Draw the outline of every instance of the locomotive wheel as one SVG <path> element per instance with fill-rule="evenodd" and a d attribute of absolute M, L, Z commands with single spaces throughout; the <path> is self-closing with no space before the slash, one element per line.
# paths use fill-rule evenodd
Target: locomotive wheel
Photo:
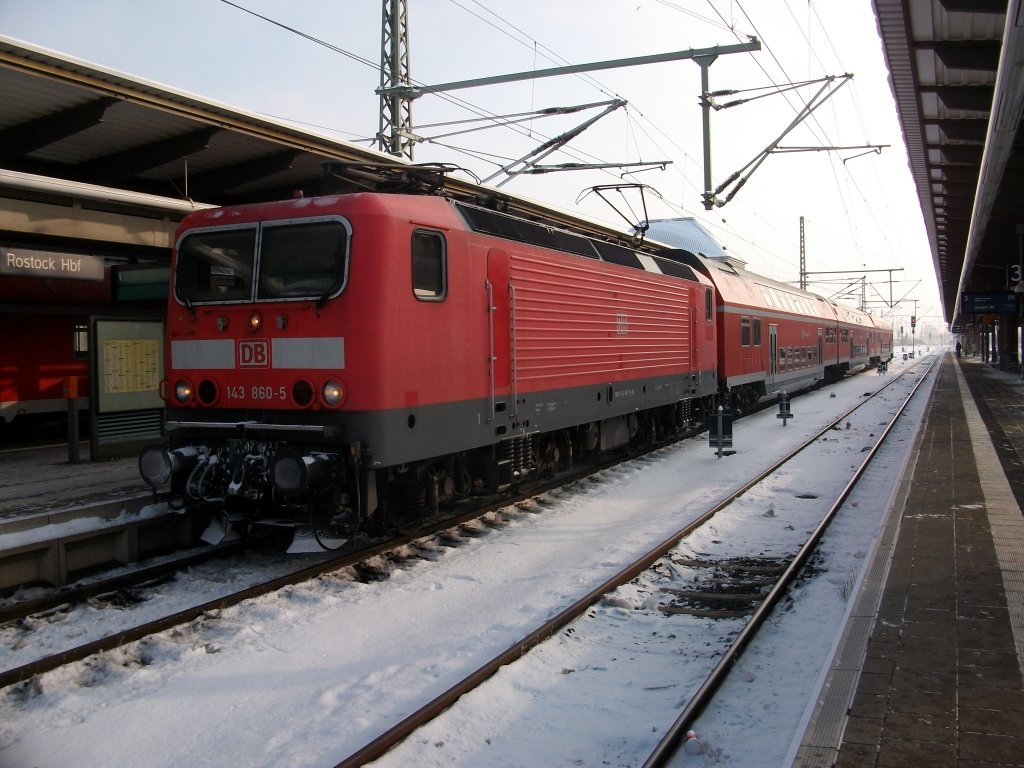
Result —
<path fill-rule="evenodd" d="M 573 464 L 574 454 L 574 448 L 572 438 L 569 432 L 561 431 L 557 438 L 559 454 L 559 462 L 557 466 L 558 471 L 565 471 L 570 470 Z"/>

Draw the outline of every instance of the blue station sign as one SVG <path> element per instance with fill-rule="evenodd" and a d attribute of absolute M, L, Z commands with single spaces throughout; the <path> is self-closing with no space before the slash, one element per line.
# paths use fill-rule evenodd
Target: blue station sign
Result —
<path fill-rule="evenodd" d="M 1017 314 L 1017 294 L 1012 291 L 1002 291 L 1000 292 L 965 292 L 961 294 L 961 312 L 965 315 L 998 314 Z"/>

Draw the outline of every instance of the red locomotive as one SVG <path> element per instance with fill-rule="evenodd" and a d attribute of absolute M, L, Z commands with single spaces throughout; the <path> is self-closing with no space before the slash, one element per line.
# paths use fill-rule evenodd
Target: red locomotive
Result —
<path fill-rule="evenodd" d="M 631 440 L 678 430 L 693 416 L 693 406 L 717 394 L 713 285 L 687 265 L 441 196 L 361 193 L 204 211 L 189 216 L 179 229 L 166 329 L 167 424 L 172 450 L 150 449 L 139 460 L 143 476 L 155 489 L 169 480 L 189 503 L 224 509 L 229 520 L 277 520 L 284 510 L 315 510 L 341 526 L 357 527 L 392 510 L 425 511 L 482 489 L 495 490 L 526 475 L 565 467 L 575 454 L 623 446 Z"/>
<path fill-rule="evenodd" d="M 782 286 L 692 254 L 655 247 L 639 250 L 597 235 L 443 195 L 362 192 L 200 211 L 189 215 L 178 230 L 166 327 L 167 447 L 150 448 L 140 456 L 140 472 L 155 490 L 167 484 L 182 503 L 215 512 L 206 540 L 219 540 L 226 531 L 258 525 L 330 524 L 342 535 L 398 516 L 428 514 L 449 502 L 568 466 L 575 456 L 676 433 L 726 396 L 745 404 L 785 387 L 795 389 L 870 361 L 868 348 L 855 339 L 844 348 L 842 335 L 853 326 L 877 334 L 869 320 L 838 319 L 834 304 L 787 287 L 800 306 L 773 306 L 770 292 Z"/>

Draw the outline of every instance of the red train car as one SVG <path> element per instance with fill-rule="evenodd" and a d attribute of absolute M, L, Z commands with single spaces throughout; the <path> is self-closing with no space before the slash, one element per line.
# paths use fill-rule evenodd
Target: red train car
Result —
<path fill-rule="evenodd" d="M 558 469 L 579 453 L 602 450 L 678 429 L 717 393 L 717 335 L 712 284 L 687 265 L 591 237 L 440 196 L 358 193 L 194 212 L 178 231 L 167 325 L 166 368 L 169 446 L 147 450 L 139 459 L 142 476 L 156 489 L 169 481 L 186 505 L 214 507 L 246 525 L 311 511 L 348 532 L 398 510 L 424 511 L 482 489 L 497 489 L 529 474 Z"/>
<path fill-rule="evenodd" d="M 76 333 L 84 333 L 84 328 L 77 325 L 74 317 L 66 315 L 18 314 L 4 314 L 5 322 L 18 326 L 18 334 L 0 334 L 0 422 L 9 425 L 31 422 L 33 428 L 38 428 L 41 419 L 50 414 L 62 418 L 68 410 L 64 391 L 65 379 L 72 377 L 81 388 L 81 404 L 86 406 L 87 364 L 81 346 L 75 347 Z"/>
<path fill-rule="evenodd" d="M 844 371 L 855 371 L 874 366 L 883 361 L 888 361 L 892 355 L 892 330 L 891 325 L 880 319 L 856 309 L 836 304 L 836 309 L 839 331 L 839 351 L 841 364 Z"/>
<path fill-rule="evenodd" d="M 6 277 L 0 280 L 0 302 L 9 309 L 2 314 L 6 328 L 18 330 L 0 335 L 0 434 L 19 441 L 35 433 L 46 432 L 50 423 L 66 434 L 67 401 L 64 390 L 66 379 L 73 378 L 77 386 L 79 408 L 83 411 L 88 407 L 88 374 L 86 313 L 111 304 L 111 284 L 108 269 L 102 281 L 88 282 L 58 281 L 32 277 Z"/>
<path fill-rule="evenodd" d="M 820 296 L 748 271 L 731 259 L 713 259 L 684 253 L 680 258 L 708 277 L 715 284 L 718 322 L 718 365 L 722 399 L 740 411 L 781 391 L 792 393 L 824 382 L 838 380 L 845 374 L 891 358 L 891 327 L 864 312 L 828 301 Z"/>

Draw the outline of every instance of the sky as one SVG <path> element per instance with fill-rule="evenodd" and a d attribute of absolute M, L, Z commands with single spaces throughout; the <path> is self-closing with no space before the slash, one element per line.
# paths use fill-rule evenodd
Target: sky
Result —
<path fill-rule="evenodd" d="M 481 179 L 585 119 L 579 115 L 552 117 L 441 138 L 450 131 L 494 123 L 431 127 L 457 120 L 528 113 L 537 109 L 624 99 L 629 105 L 605 117 L 544 164 L 670 162 L 663 170 L 605 169 L 515 177 L 504 189 L 624 228 L 642 217 L 644 202 L 650 219 L 695 216 L 729 252 L 762 274 L 791 283 L 799 279 L 800 217 L 805 219 L 806 261 L 813 291 L 857 302 L 863 297 L 869 310 L 889 317 L 898 331 L 916 311 L 919 334 L 943 328 L 934 268 L 896 114 L 871 0 L 524 0 L 512 4 L 486 0 L 409 0 L 410 70 L 415 83 L 429 84 L 742 42 L 755 34 L 763 46 L 759 52 L 722 55 L 709 67 L 710 89 L 740 91 L 717 100 L 762 98 L 711 113 L 711 170 L 715 186 L 746 166 L 783 133 L 821 84 L 799 86 L 778 94 L 775 87 L 849 73 L 853 75 L 796 128 L 779 143 L 782 148 L 813 147 L 820 150 L 770 154 L 730 202 L 709 212 L 704 209 L 699 66 L 689 60 L 424 95 L 412 104 L 413 130 L 427 139 L 414 147 L 417 162 L 452 162 Z M 150 81 L 346 140 L 371 140 L 378 130 L 381 32 L 381 2 L 237 0 L 90 0 L 0 0 L 0 29 L 6 35 Z M 629 223 L 589 190 L 594 186 L 638 181 L 649 186 L 642 202 L 636 191 L 608 193 Z M 819 148 L 881 146 L 881 150 Z"/>
<path fill-rule="evenodd" d="M 733 456 L 718 458 L 703 436 L 683 441 L 507 511 L 507 524 L 463 539 L 458 546 L 424 545 L 424 557 L 391 567 L 388 580 L 366 583 L 335 573 L 265 595 L 131 645 L 62 668 L 0 695 L 0 764 L 6 768 L 170 766 L 308 768 L 333 765 L 375 737 L 655 546 L 787 451 L 861 401 L 867 404 L 787 468 L 747 493 L 679 544 L 669 558 L 587 611 L 585 615 L 494 677 L 373 765 L 490 768 L 548 765 L 639 765 L 708 674 L 742 620 L 698 617 L 662 610 L 676 592 L 705 584 L 693 561 L 792 555 L 805 541 L 906 393 L 919 381 L 919 371 L 895 381 L 897 372 L 936 361 L 936 351 L 913 360 L 895 359 L 887 376 L 868 372 L 793 400 L 794 419 L 782 426 L 770 408 L 735 423 Z M 789 765 L 821 686 L 909 457 L 936 376 L 932 372 L 860 487 L 855 489 L 822 542 L 807 574 L 734 667 L 712 704 L 693 725 L 704 753 L 683 756 L 680 766 L 754 768 Z M 103 634 L 257 582 L 275 564 L 228 559 L 201 566 L 144 592 L 146 599 L 117 611 L 94 600 L 0 629 L 0 667 L 8 669 Z M 864 394 L 892 383 L 894 389 L 865 402 Z"/>

